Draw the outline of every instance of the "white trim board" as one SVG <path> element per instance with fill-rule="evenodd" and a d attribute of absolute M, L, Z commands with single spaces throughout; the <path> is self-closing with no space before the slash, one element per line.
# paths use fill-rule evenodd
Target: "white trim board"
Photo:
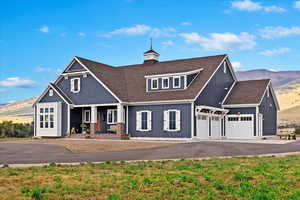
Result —
<path fill-rule="evenodd" d="M 60 98 L 63 98 L 61 99 L 65 101 L 65 104 L 66 102 L 69 106 L 71 104 L 62 96 L 61 95 L 50 83 L 44 91 L 33 104 L 32 107 L 33 107 L 47 94 L 50 88 L 54 90 L 57 94 L 58 96 L 59 94 Z M 68 100 L 72 102 L 69 98 Z M 62 92 L 61 90 L 60 92 Z"/>
<path fill-rule="evenodd" d="M 221 65 L 222 67 L 222 63 L 227 59 L 228 55 L 225 55 L 225 56 L 216 69 L 210 77 L 206 82 L 204 85 L 195 97 L 194 100 L 195 102 L 199 96 L 206 87 L 212 78 L 216 73 L 220 67 Z"/>
<path fill-rule="evenodd" d="M 199 69 L 185 72 L 171 73 L 164 74 L 150 75 L 143 76 L 146 78 L 154 78 L 165 77 L 170 76 L 168 77 L 172 76 L 176 76 L 187 75 L 197 73 L 203 70 L 203 68 L 201 68 Z"/>
<path fill-rule="evenodd" d="M 74 57 L 75 60 L 81 65 L 95 78 L 106 90 L 110 92 L 112 96 L 113 96 L 121 103 L 123 102 L 108 88 L 100 79 L 85 66 L 77 57 Z"/>
<path fill-rule="evenodd" d="M 242 108 L 249 107 L 256 107 L 260 104 L 229 104 L 227 105 L 223 105 L 224 108 L 237 108 L 244 107 Z"/>
<path fill-rule="evenodd" d="M 195 101 L 192 99 L 186 99 L 184 100 L 174 100 L 158 101 L 153 101 L 137 102 L 122 102 L 125 104 L 131 106 L 145 105 L 149 105 L 166 104 L 180 104 L 191 103 Z"/>

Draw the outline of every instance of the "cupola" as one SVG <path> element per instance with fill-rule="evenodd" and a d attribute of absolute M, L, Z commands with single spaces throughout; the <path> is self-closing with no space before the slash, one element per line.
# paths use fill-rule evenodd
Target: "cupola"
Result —
<path fill-rule="evenodd" d="M 159 61 L 159 58 L 160 54 L 153 50 L 152 47 L 152 39 L 151 41 L 151 45 L 150 50 L 146 51 L 144 54 L 144 63 L 154 64 L 155 63 Z"/>

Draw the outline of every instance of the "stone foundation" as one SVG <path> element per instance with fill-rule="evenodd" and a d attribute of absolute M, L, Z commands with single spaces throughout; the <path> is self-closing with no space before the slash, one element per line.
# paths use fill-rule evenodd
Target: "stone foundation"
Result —
<path fill-rule="evenodd" d="M 116 130 L 117 135 L 124 135 L 125 133 L 125 124 L 123 123 L 117 123 L 117 132 Z"/>
<path fill-rule="evenodd" d="M 95 123 L 90 123 L 90 134 L 95 134 L 97 126 L 97 124 Z"/>

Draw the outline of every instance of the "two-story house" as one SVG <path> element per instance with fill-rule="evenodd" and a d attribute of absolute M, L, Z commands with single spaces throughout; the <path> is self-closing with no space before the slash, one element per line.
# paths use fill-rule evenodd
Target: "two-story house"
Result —
<path fill-rule="evenodd" d="M 140 64 L 115 67 L 75 56 L 72 61 L 59 76 L 56 81 L 50 84 L 37 100 L 34 105 L 35 136 L 64 137 L 70 134 L 71 130 L 82 133 L 82 123 L 89 129 L 91 134 L 103 134 L 113 132 L 117 134 L 127 134 L 130 138 L 181 139 L 220 139 L 224 138 L 233 139 L 264 137 L 276 135 L 277 129 L 277 113 L 279 106 L 273 89 L 270 80 L 238 81 L 229 59 L 227 55 L 222 55 L 165 61 L 159 61 L 159 54 L 151 49 L 144 53 L 144 62 Z"/>

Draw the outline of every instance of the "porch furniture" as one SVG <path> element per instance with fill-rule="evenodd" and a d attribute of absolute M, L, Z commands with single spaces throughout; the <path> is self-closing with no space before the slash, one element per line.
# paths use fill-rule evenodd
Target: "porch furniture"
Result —
<path fill-rule="evenodd" d="M 117 131 L 117 125 L 110 125 L 108 129 L 107 130 L 108 132 L 112 132 L 116 133 Z"/>

